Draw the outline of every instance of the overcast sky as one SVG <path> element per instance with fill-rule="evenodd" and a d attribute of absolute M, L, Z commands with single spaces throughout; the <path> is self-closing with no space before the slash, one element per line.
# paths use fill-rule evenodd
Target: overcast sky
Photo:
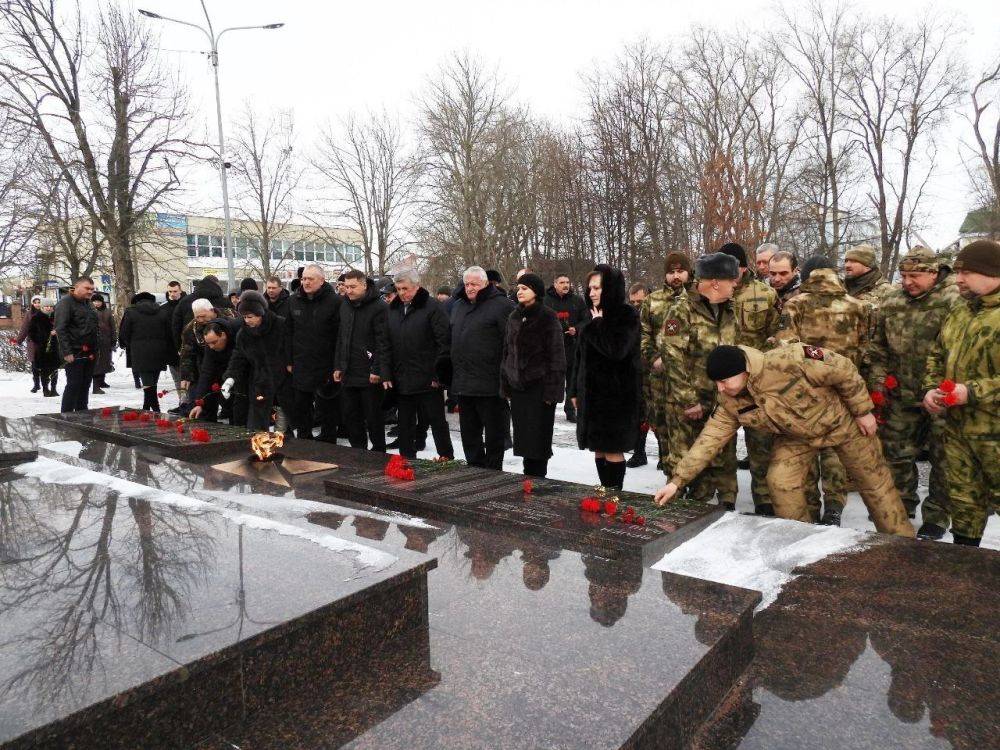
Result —
<path fill-rule="evenodd" d="M 286 27 L 275 31 L 237 31 L 224 36 L 220 49 L 223 107 L 234 112 L 249 98 L 262 113 L 271 107 L 294 109 L 297 129 L 306 146 L 322 123 L 354 111 L 386 107 L 412 117 L 415 95 L 449 53 L 467 49 L 498 69 L 517 97 L 537 115 L 568 124 L 583 114 L 584 97 L 580 74 L 614 58 L 624 45 L 644 37 L 670 42 L 697 23 L 722 29 L 763 28 L 774 21 L 773 2 L 715 0 L 710 2 L 633 0 L 508 0 L 488 3 L 477 0 L 356 1 L 322 0 L 206 0 L 217 30 L 227 26 L 284 22 Z M 968 183 L 960 155 L 959 139 L 967 134 L 968 124 L 957 116 L 941 140 L 939 167 L 923 207 L 934 213 L 925 239 L 938 247 L 954 239 L 969 202 Z M 178 62 L 194 96 L 194 103 L 205 128 L 214 128 L 215 113 L 209 65 L 196 51 L 203 49 L 204 39 L 196 30 L 160 23 L 165 58 Z M 1000 2 L 996 0 L 940 0 L 927 6 L 967 25 L 966 56 L 973 71 L 982 67 L 1000 46 Z M 140 0 L 137 7 L 195 22 L 204 21 L 198 0 Z M 904 0 L 884 0 L 870 5 L 878 11 L 904 19 L 923 6 Z"/>

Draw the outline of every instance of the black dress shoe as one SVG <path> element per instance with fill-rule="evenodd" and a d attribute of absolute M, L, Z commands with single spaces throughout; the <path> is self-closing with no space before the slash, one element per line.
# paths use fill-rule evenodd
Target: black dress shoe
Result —
<path fill-rule="evenodd" d="M 946 530 L 940 526 L 929 522 L 924 522 L 918 530 L 916 534 L 917 538 L 927 540 L 931 540 L 936 541 L 942 538 Z"/>
<path fill-rule="evenodd" d="M 769 503 L 763 503 L 755 507 L 755 515 L 767 517 L 774 517 L 775 515 L 773 504 Z"/>
<path fill-rule="evenodd" d="M 36 393 L 41 389 L 39 385 L 36 384 L 31 390 L 30 392 L 32 393 Z"/>
<path fill-rule="evenodd" d="M 626 466 L 629 468 L 635 468 L 643 466 L 647 464 L 648 460 L 645 454 L 637 452 L 633 454 L 633 456 L 626 461 Z"/>

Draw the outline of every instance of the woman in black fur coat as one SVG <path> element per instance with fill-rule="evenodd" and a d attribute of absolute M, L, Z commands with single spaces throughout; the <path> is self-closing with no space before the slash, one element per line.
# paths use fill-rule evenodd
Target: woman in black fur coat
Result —
<path fill-rule="evenodd" d="M 579 448 L 594 451 L 597 470 L 602 486 L 621 490 L 626 470 L 624 452 L 632 449 L 640 421 L 639 407 L 641 390 L 640 331 L 638 314 L 627 301 L 625 280 L 621 272 L 601 263 L 587 277 L 588 303 L 593 318 L 580 329 L 578 336 L 576 371 L 571 394 L 578 412 L 577 433 Z"/>
<path fill-rule="evenodd" d="M 517 281 L 516 293 L 518 306 L 508 317 L 501 366 L 501 390 L 504 397 L 509 398 L 513 429 L 513 447 L 515 455 L 522 456 L 525 476 L 546 477 L 548 461 L 552 454 L 553 425 L 556 405 L 563 400 L 566 365 L 562 326 L 554 311 L 543 304 L 544 282 L 535 274 L 525 273 Z"/>

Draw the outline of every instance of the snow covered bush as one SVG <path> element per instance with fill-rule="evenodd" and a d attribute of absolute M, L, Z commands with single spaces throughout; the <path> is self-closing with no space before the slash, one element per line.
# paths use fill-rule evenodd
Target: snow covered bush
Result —
<path fill-rule="evenodd" d="M 0 370 L 11 372 L 26 372 L 30 371 L 30 366 L 25 348 L 14 344 L 9 337 L 3 336 L 0 340 Z"/>

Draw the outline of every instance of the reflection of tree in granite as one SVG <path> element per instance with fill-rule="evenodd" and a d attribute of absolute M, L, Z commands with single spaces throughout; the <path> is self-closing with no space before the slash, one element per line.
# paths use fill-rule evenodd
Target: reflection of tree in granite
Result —
<path fill-rule="evenodd" d="M 97 634 L 107 633 L 106 624 L 133 634 L 162 638 L 182 612 L 184 593 L 198 580 L 212 556 L 212 542 L 188 512 L 164 506 L 159 512 L 143 500 L 130 504 L 135 524 L 126 524 L 118 519 L 119 502 L 116 494 L 90 484 L 81 487 L 77 505 L 68 505 L 66 492 L 47 493 L 58 488 L 22 478 L 22 486 L 37 488 L 35 521 L 45 536 L 17 566 L 6 566 L 0 612 L 13 616 L 20 611 L 37 621 L 37 627 L 12 635 L 17 640 L 0 643 L 26 656 L 28 665 L 5 681 L 4 690 L 31 690 L 42 703 L 79 690 L 103 671 Z M 113 538 L 116 527 L 122 538 Z"/>
<path fill-rule="evenodd" d="M 470 563 L 469 571 L 471 576 L 478 580 L 486 580 L 491 577 L 498 563 L 505 558 L 512 555 L 516 548 L 515 544 L 503 537 L 469 527 L 456 527 L 456 535 L 467 547 L 464 556 Z"/>
<path fill-rule="evenodd" d="M 717 614 L 719 609 L 719 595 L 718 586 L 712 582 L 667 572 L 661 570 L 661 583 L 664 594 L 686 614 L 696 617 L 694 632 L 698 641 L 706 645 L 712 644 L 733 626 L 728 616 Z"/>
<path fill-rule="evenodd" d="M 585 568 L 585 577 L 589 582 L 590 618 L 606 627 L 611 627 L 626 614 L 628 597 L 638 592 L 642 583 L 643 570 L 640 560 L 610 560 L 597 556 L 584 554 L 582 558 Z"/>
<path fill-rule="evenodd" d="M 550 576 L 549 562 L 560 557 L 560 549 L 526 541 L 521 544 L 521 557 L 523 565 L 522 574 L 522 579 L 526 588 L 532 591 L 539 591 L 548 583 Z"/>
<path fill-rule="evenodd" d="M 405 548 L 411 550 L 423 553 L 427 553 L 431 544 L 439 537 L 446 532 L 446 528 L 426 528 L 407 526 L 400 523 L 396 525 L 406 539 Z"/>
<path fill-rule="evenodd" d="M 352 525 L 354 526 L 356 535 L 370 540 L 377 541 L 383 540 L 390 526 L 388 522 L 363 516 L 355 516 Z"/>

